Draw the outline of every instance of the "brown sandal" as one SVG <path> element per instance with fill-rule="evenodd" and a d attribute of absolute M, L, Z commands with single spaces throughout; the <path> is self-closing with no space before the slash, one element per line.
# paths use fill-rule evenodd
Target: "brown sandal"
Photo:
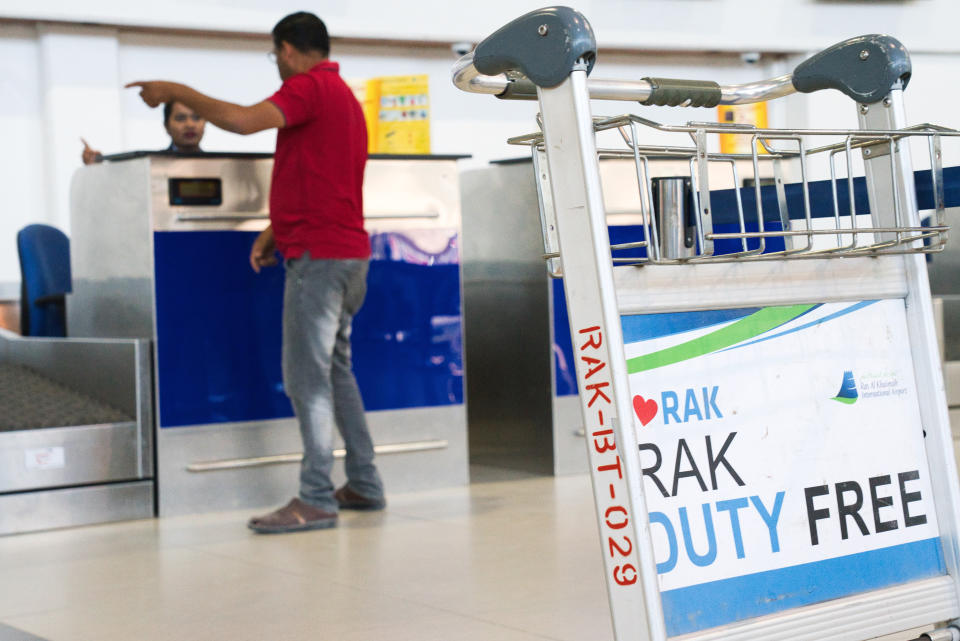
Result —
<path fill-rule="evenodd" d="M 337 501 L 340 509 L 346 509 L 368 511 L 383 510 L 387 504 L 383 497 L 372 499 L 355 492 L 349 485 L 345 485 L 334 492 L 334 497 Z"/>
<path fill-rule="evenodd" d="M 248 527 L 258 533 L 281 533 L 331 528 L 336 526 L 338 517 L 335 513 L 328 512 L 305 503 L 298 498 L 294 498 L 285 506 L 265 515 L 251 518 L 248 522 Z"/>

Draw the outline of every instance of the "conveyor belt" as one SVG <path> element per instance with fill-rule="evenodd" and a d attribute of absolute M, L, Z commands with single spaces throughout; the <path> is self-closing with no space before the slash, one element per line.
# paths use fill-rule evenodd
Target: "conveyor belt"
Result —
<path fill-rule="evenodd" d="M 16 365 L 0 363 L 0 432 L 18 430 L 125 422 L 136 420 L 108 405 L 83 394 L 69 389 L 27 368 Z"/>

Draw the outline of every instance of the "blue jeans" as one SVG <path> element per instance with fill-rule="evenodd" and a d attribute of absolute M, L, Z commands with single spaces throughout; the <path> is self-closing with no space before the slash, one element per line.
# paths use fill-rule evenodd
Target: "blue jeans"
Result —
<path fill-rule="evenodd" d="M 361 308 L 366 292 L 367 260 L 311 259 L 308 253 L 285 262 L 286 272 L 283 317 L 283 375 L 285 387 L 299 422 L 304 449 L 300 478 L 300 498 L 305 502 L 330 512 L 337 512 L 337 503 L 333 496 L 334 487 L 330 478 L 333 463 L 332 428 L 335 423 L 346 446 L 345 469 L 350 488 L 366 497 L 376 499 L 383 497 L 383 485 L 373 461 L 374 451 L 359 390 L 352 371 L 350 339 L 352 317 Z"/>

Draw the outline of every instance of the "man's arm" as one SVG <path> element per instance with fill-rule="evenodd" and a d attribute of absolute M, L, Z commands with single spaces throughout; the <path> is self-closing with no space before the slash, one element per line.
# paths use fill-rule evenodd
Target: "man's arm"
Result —
<path fill-rule="evenodd" d="M 273 128 L 283 128 L 286 124 L 283 113 L 275 104 L 266 100 L 250 106 L 244 106 L 216 99 L 201 93 L 183 84 L 164 81 L 139 81 L 127 84 L 124 88 L 141 87 L 140 96 L 148 106 L 155 107 L 162 103 L 174 101 L 184 104 L 208 121 L 221 128 L 231 132 L 246 135 Z"/>
<path fill-rule="evenodd" d="M 257 237 L 252 247 L 249 259 L 251 267 L 255 272 L 259 273 L 261 267 L 276 265 L 277 261 L 275 254 L 276 249 L 272 225 L 268 225 Z"/>
<path fill-rule="evenodd" d="M 102 161 L 102 153 L 99 151 L 91 148 L 87 142 L 82 138 L 80 139 L 84 146 L 81 157 L 83 164 L 88 165 L 98 163 Z"/>

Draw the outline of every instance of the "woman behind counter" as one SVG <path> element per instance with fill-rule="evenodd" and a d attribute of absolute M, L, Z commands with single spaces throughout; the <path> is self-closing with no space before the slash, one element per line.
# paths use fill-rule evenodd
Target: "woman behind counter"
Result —
<path fill-rule="evenodd" d="M 196 153 L 202 151 L 199 146 L 203 136 L 206 120 L 197 114 L 188 107 L 178 102 L 168 102 L 164 104 L 164 126 L 172 141 L 165 151 L 188 153 Z M 85 140 L 81 138 L 84 148 L 82 152 L 82 162 L 87 165 L 102 161 L 102 153 L 91 148 Z"/>

